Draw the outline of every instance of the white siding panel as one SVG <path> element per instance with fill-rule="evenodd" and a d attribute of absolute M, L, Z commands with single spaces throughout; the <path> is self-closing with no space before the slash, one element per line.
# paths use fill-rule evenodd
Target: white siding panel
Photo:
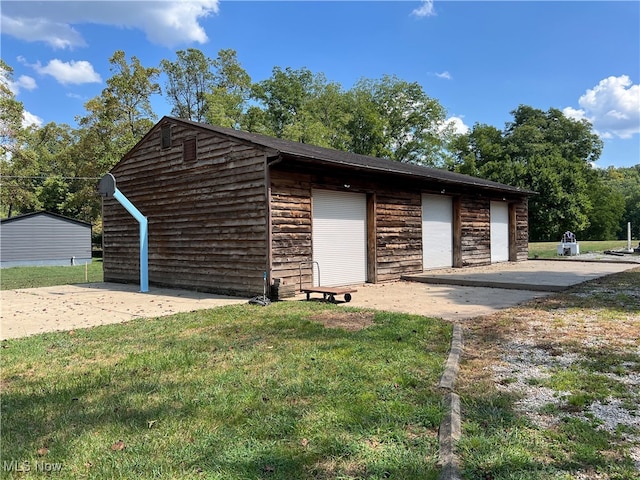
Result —
<path fill-rule="evenodd" d="M 451 267 L 453 263 L 453 216 L 452 201 L 451 197 L 424 194 L 422 201 L 422 229 L 423 251 L 423 269 Z"/>
<path fill-rule="evenodd" d="M 348 192 L 341 192 L 321 190 L 313 190 L 313 260 L 319 264 L 320 272 L 320 281 L 323 286 L 346 285 L 365 282 L 367 274 L 366 203 L 366 195 Z M 314 285 L 318 285 L 317 269 L 314 267 Z"/>
<path fill-rule="evenodd" d="M 490 205 L 491 229 L 490 227 L 491 245 L 491 263 L 501 262 L 505 262 L 509 260 L 509 208 L 507 203 L 503 202 L 494 202 L 492 201 Z"/>

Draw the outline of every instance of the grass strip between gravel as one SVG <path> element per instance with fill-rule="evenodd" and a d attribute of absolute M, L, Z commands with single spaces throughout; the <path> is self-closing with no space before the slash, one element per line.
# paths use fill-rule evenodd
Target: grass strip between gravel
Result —
<path fill-rule="evenodd" d="M 461 366 L 459 383 L 462 405 L 463 433 L 458 446 L 464 478 L 468 480 L 526 479 L 531 480 L 561 479 L 640 480 L 640 267 L 575 286 L 566 292 L 477 319 L 465 325 L 465 353 Z"/>
<path fill-rule="evenodd" d="M 440 320 L 401 314 L 357 310 L 314 302 L 283 302 L 264 307 L 241 305 L 75 331 L 45 334 L 2 343 L 2 476 L 39 479 L 46 468 L 57 478 L 308 479 L 384 479 L 437 479 L 437 430 L 444 413 L 442 394 L 437 388 L 450 343 L 451 325 Z M 326 328 L 337 318 L 339 325 L 359 324 L 365 329 Z"/>

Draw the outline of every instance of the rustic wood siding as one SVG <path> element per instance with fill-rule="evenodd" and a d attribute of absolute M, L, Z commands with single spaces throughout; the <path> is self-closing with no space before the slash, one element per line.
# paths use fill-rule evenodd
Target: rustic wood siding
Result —
<path fill-rule="evenodd" d="M 299 290 L 300 280 L 304 286 L 311 284 L 312 236 L 312 188 L 341 189 L 348 183 L 350 191 L 368 193 L 368 236 L 374 232 L 374 238 L 368 238 L 369 251 L 373 249 L 375 265 L 368 264 L 369 282 L 395 281 L 404 276 L 422 272 L 422 193 L 439 193 L 442 187 L 424 182 L 410 182 L 396 183 L 390 178 L 366 174 L 341 176 L 339 171 L 329 174 L 308 167 L 288 165 L 286 169 L 279 165 L 271 168 L 272 277 L 280 280 L 280 290 L 292 293 Z M 452 195 L 454 208 L 454 246 L 455 266 L 462 267 L 491 264 L 490 223 L 490 197 L 450 189 L 447 194 Z M 527 259 L 527 197 L 513 197 L 508 200 L 514 207 L 516 214 L 516 248 L 518 261 Z"/>
<path fill-rule="evenodd" d="M 212 133 L 177 124 L 171 128 L 171 148 L 161 149 L 161 128 L 155 128 L 112 172 L 116 178 L 118 188 L 149 220 L 149 281 L 153 284 L 215 292 L 248 295 L 262 294 L 264 270 L 268 267 L 266 180 L 264 150 Z M 106 281 L 139 282 L 138 224 L 116 201 L 110 199 L 104 201 L 104 268 Z M 183 158 L 183 143 L 196 138 L 196 160 L 185 162 Z"/>
<path fill-rule="evenodd" d="M 377 193 L 376 230 L 376 246 L 377 278 L 378 282 L 397 280 L 403 275 L 418 273 L 422 271 L 422 208 L 421 191 L 407 192 L 386 189 Z"/>
<path fill-rule="evenodd" d="M 325 165 L 320 161 L 283 155 L 266 170 L 265 161 L 277 158 L 277 152 L 228 135 L 168 118 L 160 122 L 112 171 L 117 180 L 117 186 L 149 220 L 149 279 L 151 284 L 253 296 L 262 293 L 264 270 L 271 280 L 279 280 L 279 292 L 294 293 L 302 285 L 311 285 L 313 250 L 312 191 L 317 188 L 367 194 L 367 233 L 368 282 L 393 281 L 422 271 L 422 193 L 444 193 L 445 188 L 435 181 L 337 165 Z M 447 185 L 446 194 L 454 199 L 454 266 L 484 265 L 490 263 L 490 199 L 496 195 L 481 188 Z M 104 259 L 105 281 L 137 282 L 139 278 L 138 224 L 117 202 L 108 198 L 104 203 Z M 499 198 L 509 203 L 516 228 L 510 232 L 514 259 L 527 259 L 527 198 L 513 194 L 508 198 Z"/>
<path fill-rule="evenodd" d="M 369 263 L 374 259 L 375 268 L 368 264 L 370 282 L 397 280 L 404 274 L 422 272 L 421 203 L 421 193 L 418 189 L 411 192 L 403 192 L 400 186 L 386 181 L 382 183 L 366 175 L 341 177 L 339 173 L 331 175 L 314 173 L 290 168 L 286 170 L 276 167 L 271 169 L 272 266 L 272 277 L 280 280 L 281 290 L 299 289 L 301 283 L 307 287 L 312 281 L 312 271 L 309 262 L 313 259 L 312 242 L 312 188 L 325 189 L 344 189 L 344 183 L 349 184 L 349 191 L 369 194 L 368 216 L 375 210 L 375 218 L 368 218 L 369 232 L 375 230 L 374 244 L 369 237 L 369 248 L 375 247 L 375 256 L 369 256 Z"/>
<path fill-rule="evenodd" d="M 459 198 L 460 210 L 460 242 L 462 266 L 470 266 L 487 265 L 491 263 L 491 251 L 490 232 L 491 228 L 490 207 L 491 197 L 478 197 L 474 195 L 464 195 Z M 513 255 L 509 255 L 511 259 L 517 261 L 527 260 L 528 256 L 528 201 L 526 197 L 508 199 L 510 206 L 515 212 L 515 223 L 510 225 L 510 231 L 514 232 L 510 241 L 510 250 L 514 249 Z M 510 217 L 510 224 L 514 218 Z"/>
<path fill-rule="evenodd" d="M 469 266 L 486 265 L 491 263 L 490 220 L 490 198 L 477 198 L 470 196 L 462 196 L 460 199 L 460 211 L 461 233 L 460 243 L 461 247 L 462 266 Z"/>
<path fill-rule="evenodd" d="M 311 265 L 307 264 L 312 260 L 312 217 L 311 184 L 309 175 L 292 174 L 282 171 L 272 170 L 271 175 L 272 270 L 272 277 L 280 279 L 281 290 L 290 292 L 299 290 L 301 279 L 304 286 L 311 285 L 312 281 L 312 274 Z"/>
<path fill-rule="evenodd" d="M 516 218 L 516 261 L 524 261 L 528 259 L 528 200 L 525 196 L 515 204 Z"/>

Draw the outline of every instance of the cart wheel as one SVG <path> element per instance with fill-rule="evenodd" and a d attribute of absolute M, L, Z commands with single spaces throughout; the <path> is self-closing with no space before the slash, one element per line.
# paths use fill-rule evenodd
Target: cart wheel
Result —
<path fill-rule="evenodd" d="M 335 299 L 334 295 L 329 295 L 328 300 L 329 298 L 329 302 L 334 303 L 335 303 Z"/>
<path fill-rule="evenodd" d="M 350 293 L 345 293 L 344 295 L 344 299 L 347 303 L 351 301 L 352 297 Z"/>

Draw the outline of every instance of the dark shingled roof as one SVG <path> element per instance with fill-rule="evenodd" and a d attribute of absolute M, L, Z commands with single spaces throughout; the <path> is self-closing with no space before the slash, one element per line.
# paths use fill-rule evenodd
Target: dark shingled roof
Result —
<path fill-rule="evenodd" d="M 275 150 L 285 157 L 290 156 L 312 160 L 319 162 L 364 170 L 396 174 L 431 180 L 450 185 L 469 186 L 490 190 L 508 193 L 517 193 L 523 195 L 531 195 L 536 193 L 529 190 L 471 176 L 452 172 L 446 170 L 399 162 L 393 160 L 363 155 L 276 138 L 254 133 L 227 128 L 171 117 L 164 117 L 172 121 L 189 124 L 213 132 L 232 137 Z"/>

